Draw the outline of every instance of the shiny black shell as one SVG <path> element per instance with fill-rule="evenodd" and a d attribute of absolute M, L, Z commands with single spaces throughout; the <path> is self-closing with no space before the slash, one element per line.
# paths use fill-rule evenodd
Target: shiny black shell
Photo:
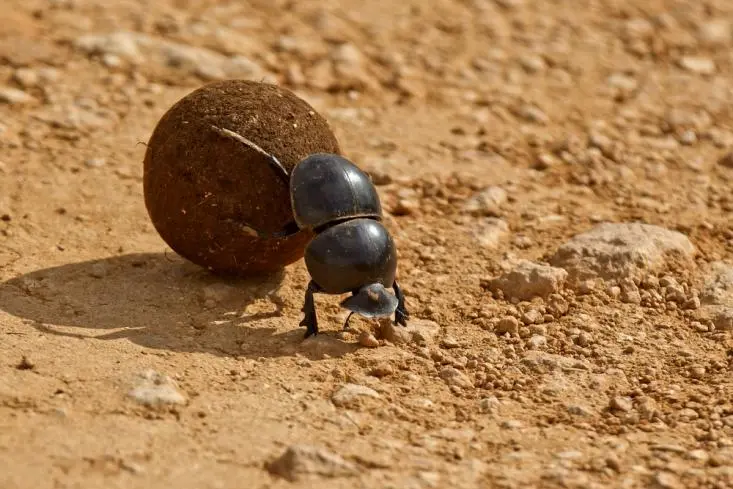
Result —
<path fill-rule="evenodd" d="M 397 263 L 396 249 L 392 238 L 387 230 L 380 222 L 373 219 L 358 218 L 340 223 L 326 229 L 315 237 L 306 248 L 304 257 L 306 266 L 312 278 L 326 293 L 337 294 L 352 292 L 367 284 L 380 283 L 387 287 L 391 287 L 395 279 Z"/>
<path fill-rule="evenodd" d="M 381 203 L 377 192 L 369 176 L 354 164 L 345 158 L 335 154 L 318 153 L 309 156 L 298 163 L 293 170 L 290 179 L 290 194 L 294 218 L 300 228 L 316 229 L 335 222 L 351 218 L 366 217 L 380 219 L 382 215 Z"/>

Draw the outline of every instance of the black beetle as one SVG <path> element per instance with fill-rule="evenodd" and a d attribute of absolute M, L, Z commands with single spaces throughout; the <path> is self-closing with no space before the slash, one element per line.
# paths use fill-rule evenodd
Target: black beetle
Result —
<path fill-rule="evenodd" d="M 306 247 L 304 260 L 311 279 L 307 286 L 300 325 L 306 327 L 305 338 L 318 333 L 318 328 L 314 297 L 315 293 L 337 294 L 352 293 L 340 305 L 350 311 L 344 325 L 345 330 L 353 313 L 368 317 L 383 317 L 395 314 L 394 323 L 404 326 L 409 318 L 403 294 L 396 280 L 397 257 L 395 244 L 390 234 L 381 222 L 383 217 L 380 199 L 374 185 L 368 175 L 346 158 L 336 154 L 320 153 L 310 155 L 297 163 L 290 175 L 277 158 L 242 136 L 226 129 L 213 127 L 218 133 L 239 141 L 263 155 L 289 187 L 294 219 L 279 232 L 268 233 L 248 228 L 260 237 L 284 237 L 304 229 L 311 229 L 316 235 Z M 388 292 L 387 288 L 394 289 L 394 296 Z"/>

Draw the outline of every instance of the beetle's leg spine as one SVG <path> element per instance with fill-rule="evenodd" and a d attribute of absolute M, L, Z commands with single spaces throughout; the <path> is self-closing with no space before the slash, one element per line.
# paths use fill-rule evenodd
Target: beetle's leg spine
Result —
<path fill-rule="evenodd" d="M 305 295 L 304 304 L 302 310 L 304 316 L 300 323 L 300 326 L 305 326 L 306 330 L 304 338 L 308 338 L 312 335 L 317 335 L 318 331 L 317 316 L 315 308 L 314 294 L 322 289 L 312 280 L 308 284 Z"/>
<path fill-rule="evenodd" d="M 410 317 L 409 313 L 406 308 L 405 303 L 405 298 L 403 293 L 396 280 L 393 283 L 392 287 L 398 300 L 398 305 L 395 311 L 395 317 L 394 324 L 399 324 L 406 327 L 406 321 Z"/>
<path fill-rule="evenodd" d="M 273 155 L 267 152 L 257 144 L 241 135 L 233 131 L 213 125 L 211 125 L 211 128 L 220 135 L 236 141 L 254 150 L 267 158 L 270 165 L 274 167 L 281 179 L 285 182 L 286 186 L 289 186 L 289 176 L 288 172 L 279 160 Z"/>

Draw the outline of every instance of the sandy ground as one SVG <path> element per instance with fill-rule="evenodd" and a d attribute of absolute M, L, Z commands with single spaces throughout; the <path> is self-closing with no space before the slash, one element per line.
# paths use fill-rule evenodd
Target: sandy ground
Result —
<path fill-rule="evenodd" d="M 733 4 L 726 0 L 497 0 L 362 2 L 164 0 L 160 1 L 4 0 L 0 38 L 0 488 L 196 488 L 361 487 L 367 488 L 524 487 L 733 487 L 733 155 L 733 32 Z M 354 319 L 352 333 L 339 332 L 344 315 L 336 297 L 318 296 L 321 335 L 303 342 L 300 307 L 308 277 L 302 261 L 267 279 L 223 280 L 175 255 L 155 233 L 142 201 L 142 166 L 145 144 L 161 115 L 178 99 L 208 81 L 242 77 L 279 83 L 297 92 L 330 121 L 345 154 L 373 175 L 400 253 L 399 274 L 413 319 L 406 335 L 388 330 L 360 344 L 359 335 L 375 325 Z M 623 227 L 610 227 L 603 245 L 593 240 L 584 248 L 571 239 L 604 223 L 647 223 L 653 239 Z"/>

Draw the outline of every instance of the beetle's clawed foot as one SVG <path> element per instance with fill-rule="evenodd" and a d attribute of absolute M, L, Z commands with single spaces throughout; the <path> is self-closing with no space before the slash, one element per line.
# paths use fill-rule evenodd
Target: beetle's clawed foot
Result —
<path fill-rule="evenodd" d="M 318 333 L 318 328 L 317 321 L 314 315 L 310 315 L 306 314 L 306 316 L 301 321 L 299 325 L 306 327 L 306 331 L 304 335 L 304 339 L 310 338 L 308 337 L 312 336 L 316 336 Z"/>
<path fill-rule="evenodd" d="M 398 307 L 395 312 L 395 317 L 394 324 L 398 324 L 405 327 L 407 326 L 407 321 L 410 317 L 408 312 L 402 307 Z"/>
<path fill-rule="evenodd" d="M 405 302 L 405 298 L 403 293 L 396 281 L 393 283 L 393 287 L 396 296 L 398 300 L 398 304 L 395 313 L 395 317 L 394 324 L 398 324 L 403 326 L 407 326 L 407 321 L 410 316 L 406 308 Z"/>
<path fill-rule="evenodd" d="M 349 322 L 351 318 L 354 313 L 355 312 L 351 311 L 346 318 L 344 323 L 343 326 L 342 331 L 346 332 L 347 331 L 351 331 L 350 325 Z"/>
<path fill-rule="evenodd" d="M 304 335 L 304 339 L 318 334 L 317 314 L 316 314 L 314 298 L 314 293 L 320 290 L 320 289 L 315 282 L 311 281 L 306 290 L 304 303 L 302 309 L 304 316 L 299 325 L 307 327 Z"/>

